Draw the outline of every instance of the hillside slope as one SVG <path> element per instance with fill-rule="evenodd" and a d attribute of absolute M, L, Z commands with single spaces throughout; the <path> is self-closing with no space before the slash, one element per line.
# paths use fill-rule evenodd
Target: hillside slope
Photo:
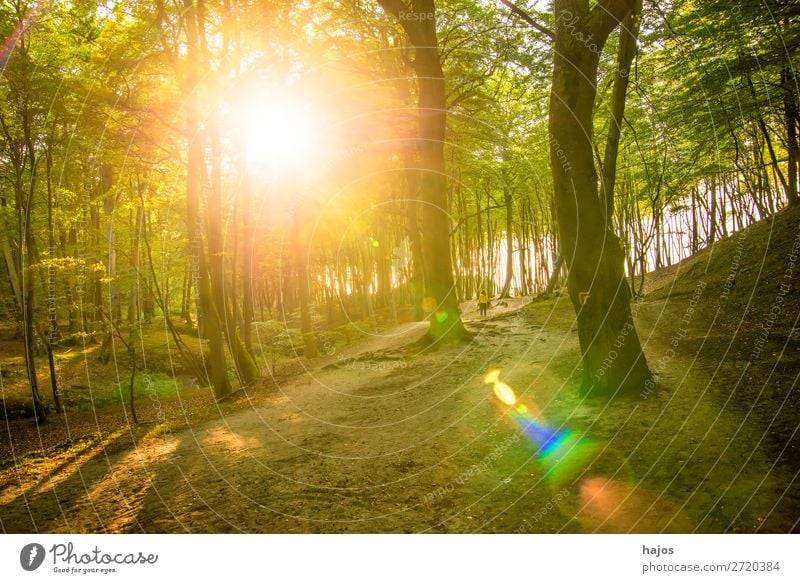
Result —
<path fill-rule="evenodd" d="M 706 292 L 723 300 L 725 311 L 737 316 L 737 310 L 749 313 L 759 314 L 770 309 L 770 300 L 781 294 L 787 312 L 796 311 L 799 305 L 797 295 L 800 278 L 800 208 L 783 210 L 770 219 L 756 223 L 749 228 L 717 241 L 711 246 L 677 264 L 648 274 L 645 285 L 645 292 L 648 300 L 691 294 L 701 280 L 707 284 Z"/>
<path fill-rule="evenodd" d="M 761 488 L 780 483 L 775 492 L 776 502 L 760 529 L 781 532 L 799 530 L 798 501 L 800 497 L 800 393 L 800 325 L 800 209 L 787 209 L 775 216 L 723 240 L 676 265 L 648 275 L 646 283 L 646 296 L 639 314 L 643 334 L 666 335 L 675 353 L 648 352 L 651 368 L 670 386 L 668 392 L 691 389 L 697 402 L 710 397 L 719 416 L 729 413 L 738 415 L 741 423 L 730 439 L 750 440 L 751 451 L 737 464 L 739 471 L 731 481 L 731 487 L 755 454 L 773 461 L 757 487 Z M 716 420 L 711 420 L 709 431 L 714 431 Z"/>

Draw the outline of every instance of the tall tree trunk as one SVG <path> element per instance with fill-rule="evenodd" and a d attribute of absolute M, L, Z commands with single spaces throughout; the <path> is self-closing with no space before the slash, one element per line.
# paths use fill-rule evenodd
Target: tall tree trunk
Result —
<path fill-rule="evenodd" d="M 597 175 L 593 154 L 593 116 L 600 53 L 609 35 L 633 9 L 634 0 L 601 0 L 590 10 L 588 2 L 577 0 L 555 0 L 556 28 L 554 68 L 549 121 L 551 157 L 560 248 L 568 267 L 567 288 L 577 316 L 579 340 L 583 356 L 583 388 L 586 393 L 610 396 L 619 390 L 641 390 L 650 374 L 633 322 L 630 306 L 631 292 L 624 274 L 624 253 L 617 236 L 607 227 L 605 209 L 599 197 Z"/>
<path fill-rule="evenodd" d="M 412 261 L 410 282 L 412 289 L 415 321 L 422 321 L 425 317 L 423 305 L 424 301 L 425 277 L 424 261 L 422 254 L 422 241 L 419 226 L 419 178 L 418 171 L 412 167 L 412 161 L 407 158 L 405 174 L 408 188 L 408 199 L 406 205 L 406 218 L 405 222 L 408 235 Z"/>
<path fill-rule="evenodd" d="M 692 214 L 691 221 L 691 239 L 690 243 L 691 253 L 694 254 L 699 250 L 697 217 L 697 188 L 696 186 L 691 189 L 691 210 Z"/>
<path fill-rule="evenodd" d="M 710 187 L 711 191 L 708 234 L 709 232 L 708 241 L 708 246 L 712 245 L 716 241 L 717 227 L 717 198 L 716 179 L 712 178 Z"/>
<path fill-rule="evenodd" d="M 504 184 L 504 199 L 506 214 L 506 271 L 504 284 L 499 298 L 509 298 L 514 275 L 513 248 L 513 197 L 510 189 L 507 184 Z"/>
<path fill-rule="evenodd" d="M 794 72 L 788 69 L 783 69 L 781 76 L 781 80 L 784 91 L 784 115 L 787 134 L 788 169 L 787 176 L 788 187 L 786 192 L 789 206 L 797 206 L 800 202 L 798 194 L 798 165 L 800 161 L 800 147 L 797 133 L 798 109 L 795 94 Z"/>
<path fill-rule="evenodd" d="M 41 420 L 47 419 L 47 410 L 40 395 L 35 359 L 35 329 L 34 320 L 35 298 L 35 286 L 34 271 L 31 266 L 35 242 L 31 223 L 33 200 L 35 165 L 35 156 L 31 155 L 31 182 L 26 200 L 19 207 L 20 230 L 21 236 L 19 247 L 18 265 L 21 272 L 17 277 L 22 283 L 23 302 L 22 307 L 23 341 L 24 357 L 35 415 Z"/>
<path fill-rule="evenodd" d="M 32 265 L 35 254 L 35 240 L 33 228 L 31 224 L 36 190 L 37 170 L 36 146 L 31 127 L 32 115 L 29 108 L 27 90 L 20 111 L 23 131 L 24 149 L 29 175 L 28 184 L 23 184 L 23 165 L 18 166 L 15 179 L 18 225 L 20 235 L 18 265 L 19 270 L 18 280 L 22 282 L 21 292 L 23 300 L 22 309 L 24 356 L 35 414 L 42 422 L 47 416 L 47 409 L 40 396 L 35 360 L 35 329 L 34 325 L 35 309 L 35 280 Z M 27 51 L 27 47 L 21 46 L 21 50 Z"/>
<path fill-rule="evenodd" d="M 23 300 L 17 266 L 8 239 L 5 229 L 0 229 L 0 247 L 2 251 L 6 269 L 8 276 L 14 302 L 15 313 L 20 316 Z"/>
<path fill-rule="evenodd" d="M 255 235 L 252 217 L 252 207 L 251 203 L 252 197 L 251 184 L 245 168 L 243 196 L 243 201 L 241 206 L 243 243 L 242 248 L 241 270 L 242 286 L 242 336 L 248 353 L 254 354 L 252 339 L 252 324 L 255 318 L 254 312 L 253 281 L 255 275 L 254 270 L 253 244 Z"/>
<path fill-rule="evenodd" d="M 384 213 L 380 208 L 376 211 L 377 217 L 377 230 L 372 242 L 375 263 L 377 282 L 376 305 L 380 308 L 388 306 L 390 301 L 391 291 L 391 257 L 390 234 L 386 222 Z"/>
<path fill-rule="evenodd" d="M 141 205 L 136 205 L 135 217 L 132 221 L 131 254 L 130 260 L 132 273 L 130 279 L 131 280 L 130 287 L 127 319 L 129 324 L 133 324 L 140 320 L 141 306 L 140 296 L 141 292 L 140 263 L 140 247 L 141 231 L 143 223 L 144 210 Z M 186 279 L 189 279 L 187 270 Z"/>
<path fill-rule="evenodd" d="M 108 282 L 108 288 L 109 308 L 107 314 L 110 321 L 103 340 L 99 358 L 101 363 L 106 364 L 110 358 L 110 353 L 112 342 L 113 326 L 118 322 L 120 309 L 118 291 L 118 287 L 116 283 L 116 244 L 114 238 L 114 228 L 113 219 L 116 200 L 114 195 L 109 193 L 113 185 L 113 168 L 108 164 L 103 164 L 101 168 L 101 191 L 104 197 L 103 206 L 105 221 L 104 246 L 106 257 L 106 278 Z M 99 303 L 100 309 L 102 314 L 102 303 Z"/>
<path fill-rule="evenodd" d="M 520 271 L 520 295 L 525 296 L 529 294 L 527 281 L 528 273 L 528 267 L 526 263 L 526 259 L 529 248 L 528 229 L 526 224 L 528 221 L 529 216 L 526 212 L 526 208 L 529 204 L 529 200 L 520 205 L 520 221 L 521 225 L 520 234 L 519 267 Z"/>
<path fill-rule="evenodd" d="M 293 244 L 295 255 L 295 270 L 296 270 L 301 320 L 301 329 L 304 345 L 304 357 L 309 358 L 316 358 L 318 354 L 316 339 L 313 330 L 310 310 L 309 293 L 308 260 L 309 250 L 305 233 L 301 232 L 302 226 L 305 222 L 300 219 L 300 211 L 298 208 L 293 220 Z M 369 292 L 364 288 L 365 301 L 369 302 Z"/>
<path fill-rule="evenodd" d="M 486 242 L 487 252 L 485 268 L 486 267 L 485 279 L 486 281 L 486 290 L 490 298 L 494 296 L 495 292 L 495 283 L 494 279 L 495 271 L 494 242 L 495 231 L 491 216 L 491 199 L 489 191 L 487 186 L 486 191 L 486 206 L 485 210 L 486 214 L 485 218 L 486 226 Z"/>
<path fill-rule="evenodd" d="M 227 254 L 224 246 L 221 225 L 223 221 L 222 186 L 222 151 L 218 124 L 211 121 L 209 128 L 211 151 L 211 187 L 208 191 L 208 211 L 205 222 L 208 243 L 209 275 L 213 303 L 221 321 L 228 345 L 237 373 L 242 384 L 251 385 L 258 379 L 259 372 L 253 357 L 246 349 L 239 333 L 238 319 L 230 308 L 228 295 L 233 302 L 237 301 L 225 269 L 225 258 Z"/>
<path fill-rule="evenodd" d="M 441 66 L 435 24 L 435 5 L 433 0 L 415 0 L 412 4 L 415 10 L 422 14 L 429 14 L 431 18 L 420 21 L 418 39 L 411 39 L 416 48 L 415 63 L 419 89 L 420 158 L 424 169 L 422 177 L 422 229 L 423 233 L 422 248 L 426 272 L 426 300 L 429 304 L 430 329 L 429 334 L 433 340 L 458 339 L 465 334 L 455 291 L 449 244 L 451 225 L 446 193 L 444 149 L 446 125 L 446 102 L 444 73 Z"/>
<path fill-rule="evenodd" d="M 48 332 L 45 339 L 47 351 L 51 388 L 54 402 L 55 412 L 59 414 L 62 412 L 60 400 L 60 393 L 58 383 L 58 376 L 55 363 L 54 352 L 60 338 L 58 323 L 58 314 L 56 300 L 56 278 L 54 262 L 56 256 L 55 233 L 55 222 L 54 218 L 55 202 L 53 198 L 52 179 L 52 151 L 48 148 L 45 153 L 48 206 L 47 216 L 48 236 L 48 254 L 49 262 L 47 272 L 47 286 Z"/>
<path fill-rule="evenodd" d="M 206 368 L 216 397 L 221 398 L 229 394 L 231 389 L 227 373 L 224 342 L 220 317 L 213 299 L 202 233 L 203 219 L 201 212 L 201 197 L 205 171 L 205 164 L 203 142 L 200 130 L 200 115 L 197 91 L 199 87 L 201 72 L 198 42 L 198 26 L 196 9 L 193 0 L 183 0 L 185 9 L 184 16 L 187 40 L 187 75 L 184 97 L 186 101 L 186 130 L 189 141 L 187 179 L 187 222 L 191 253 L 194 263 L 193 276 L 196 280 L 199 304 L 199 319 L 203 319 L 201 327 L 209 341 L 209 357 Z"/>
<path fill-rule="evenodd" d="M 484 234 L 483 217 L 481 205 L 481 197 L 477 192 L 475 197 L 476 209 L 476 231 L 477 235 L 476 239 L 477 243 L 478 281 L 476 287 L 476 296 L 482 290 L 487 291 L 486 272 L 486 246 Z"/>
<path fill-rule="evenodd" d="M 642 0 L 634 0 L 632 9 L 624 20 L 621 27 L 613 92 L 611 106 L 611 120 L 605 148 L 602 177 L 600 188 L 601 198 L 604 202 L 605 216 L 610 230 L 614 214 L 614 196 L 617 161 L 631 67 L 636 51 L 641 20 Z"/>
<path fill-rule="evenodd" d="M 384 9 L 393 14 L 406 33 L 415 53 L 413 62 L 418 84 L 419 159 L 421 168 L 422 234 L 422 251 L 425 273 L 425 310 L 430 321 L 429 335 L 432 341 L 459 339 L 466 334 L 461 319 L 454 282 L 449 241 L 451 226 L 446 187 L 444 150 L 447 108 L 444 76 L 439 53 L 436 29 L 436 9 L 434 0 L 412 0 L 410 7 L 401 0 L 378 0 Z M 408 19 L 407 13 L 422 15 L 426 18 Z"/>

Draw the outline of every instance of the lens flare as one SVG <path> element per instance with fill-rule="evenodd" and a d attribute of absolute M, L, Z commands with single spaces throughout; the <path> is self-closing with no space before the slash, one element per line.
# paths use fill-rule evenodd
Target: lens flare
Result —
<path fill-rule="evenodd" d="M 501 382 L 497 382 L 494 386 L 494 393 L 501 401 L 507 405 L 512 406 L 516 405 L 516 397 L 512 389 L 506 384 Z"/>
<path fill-rule="evenodd" d="M 517 402 L 516 396 L 512 388 L 505 383 L 499 380 L 499 370 L 492 370 L 485 376 L 484 381 L 487 384 L 494 384 L 494 393 L 501 402 L 511 407 L 513 407 Z"/>
<path fill-rule="evenodd" d="M 500 369 L 495 369 L 490 371 L 485 375 L 484 380 L 484 384 L 491 384 L 496 383 L 499 379 Z"/>
<path fill-rule="evenodd" d="M 501 403 L 510 407 L 507 412 L 531 443 L 536 446 L 536 458 L 542 469 L 549 487 L 554 491 L 568 492 L 559 502 L 558 507 L 568 516 L 573 516 L 585 526 L 600 532 L 690 532 L 692 523 L 677 505 L 631 485 L 632 475 L 626 475 L 626 461 L 601 443 L 584 437 L 578 431 L 554 428 L 546 424 L 541 413 L 535 404 L 520 404 L 512 388 L 500 380 L 500 370 L 490 370 L 484 378 L 484 383 L 494 385 L 494 393 Z M 613 479 L 622 473 L 623 479 Z M 529 406 L 534 413 L 529 413 Z"/>

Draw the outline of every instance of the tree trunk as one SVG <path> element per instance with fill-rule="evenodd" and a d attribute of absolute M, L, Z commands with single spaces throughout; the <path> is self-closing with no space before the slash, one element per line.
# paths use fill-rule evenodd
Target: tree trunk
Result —
<path fill-rule="evenodd" d="M 301 329 L 304 345 L 304 356 L 309 359 L 318 357 L 317 343 L 313 331 L 310 311 L 309 294 L 308 261 L 309 250 L 304 233 L 301 233 L 301 225 L 305 222 L 300 220 L 300 210 L 298 209 L 294 217 L 293 231 L 295 258 L 295 266 L 297 278 L 301 320 Z M 368 293 L 364 289 L 365 300 L 368 301 Z"/>
<path fill-rule="evenodd" d="M 253 291 L 254 267 L 253 246 L 255 234 L 253 224 L 251 199 L 252 195 L 249 177 L 245 173 L 244 180 L 244 185 L 242 211 L 242 226 L 243 238 L 241 268 L 242 286 L 242 335 L 246 349 L 250 354 L 254 354 L 252 339 L 252 324 L 255 318 L 255 313 Z"/>
<path fill-rule="evenodd" d="M 24 357 L 35 415 L 41 420 L 45 420 L 47 416 L 47 410 L 41 399 L 35 361 L 35 329 L 34 324 L 35 290 L 34 271 L 31 267 L 31 260 L 35 243 L 33 232 L 30 224 L 32 214 L 33 196 L 28 196 L 27 203 L 18 198 L 19 202 L 18 207 L 21 237 L 19 248 L 19 257 L 17 262 L 21 272 L 17 277 L 22 283 L 22 293 L 23 299 L 22 308 L 23 340 Z M 32 153 L 31 158 L 31 175 L 30 194 L 34 191 L 35 157 Z"/>
<path fill-rule="evenodd" d="M 209 125 L 211 152 L 211 187 L 208 191 L 208 213 L 204 222 L 207 236 L 209 272 L 209 276 L 213 302 L 226 338 L 228 347 L 240 380 L 243 385 L 251 385 L 258 379 L 259 371 L 252 356 L 246 349 L 239 334 L 238 319 L 229 307 L 228 296 L 235 302 L 236 298 L 225 269 L 226 250 L 224 246 L 221 225 L 223 221 L 222 186 L 222 151 L 218 124 L 212 121 Z"/>
<path fill-rule="evenodd" d="M 116 283 L 116 251 L 113 220 L 115 205 L 115 196 L 109 192 L 113 185 L 113 168 L 107 164 L 103 164 L 101 168 L 101 191 L 104 196 L 103 205 L 105 221 L 104 245 L 106 254 L 106 278 L 108 282 L 108 288 L 109 308 L 107 313 L 110 320 L 108 328 L 105 332 L 100 353 L 98 358 L 101 363 L 106 364 L 110 358 L 110 351 L 112 343 L 113 325 L 118 321 L 120 308 L 119 304 L 118 287 Z M 98 307 L 102 314 L 102 297 Z"/>
<path fill-rule="evenodd" d="M 202 327 L 209 340 L 209 358 L 207 364 L 208 375 L 217 400 L 230 393 L 231 388 L 227 373 L 224 342 L 220 317 L 213 300 L 202 234 L 203 218 L 201 214 L 201 198 L 205 164 L 203 142 L 200 133 L 200 115 L 197 91 L 200 80 L 200 58 L 198 46 L 198 26 L 196 9 L 192 0 L 183 0 L 185 9 L 184 16 L 187 34 L 187 58 L 188 62 L 186 86 L 184 92 L 186 102 L 186 125 L 189 142 L 187 178 L 187 220 L 191 254 L 194 262 L 193 276 L 196 280 L 199 303 L 199 317 L 203 322 Z"/>
<path fill-rule="evenodd" d="M 140 242 L 144 211 L 142 205 L 137 205 L 135 213 L 135 219 L 131 221 L 133 230 L 131 244 L 131 254 L 130 261 L 132 270 L 130 287 L 127 319 L 129 324 L 132 324 L 140 319 L 140 309 L 141 305 L 140 298 L 141 289 L 140 268 Z M 187 270 L 186 280 L 189 279 Z"/>
<path fill-rule="evenodd" d="M 451 225 L 446 193 L 444 148 L 446 125 L 446 111 L 445 80 L 439 56 L 434 17 L 419 23 L 420 35 L 419 40 L 411 39 L 416 47 L 415 65 L 419 88 L 419 98 L 420 158 L 424 169 L 422 178 L 422 251 L 426 273 L 426 299 L 430 321 L 429 335 L 434 340 L 459 339 L 465 334 L 456 297 L 449 246 L 449 236 Z M 420 13 L 435 14 L 434 0 L 417 0 L 413 4 Z"/>
<path fill-rule="evenodd" d="M 690 243 L 691 253 L 694 254 L 698 252 L 699 248 L 698 234 L 697 217 L 697 188 L 696 186 L 691 189 L 691 209 L 692 213 L 691 222 L 691 239 Z"/>
<path fill-rule="evenodd" d="M 60 400 L 60 393 L 54 355 L 54 350 L 58 343 L 60 338 L 58 323 L 58 314 L 56 300 L 56 278 L 54 262 L 56 256 L 55 233 L 55 222 L 54 218 L 55 202 L 53 198 L 52 183 L 52 154 L 49 147 L 45 153 L 48 206 L 47 218 L 48 222 L 48 254 L 50 262 L 47 271 L 47 286 L 48 332 L 45 341 L 47 351 L 51 388 L 53 396 L 55 411 L 58 415 L 62 412 Z"/>
<path fill-rule="evenodd" d="M 610 396 L 620 390 L 640 390 L 651 376 L 633 322 L 630 306 L 631 292 L 624 274 L 624 253 L 617 236 L 607 228 L 606 213 L 599 197 L 597 175 L 593 154 L 593 115 L 600 53 L 610 33 L 631 11 L 635 0 L 602 0 L 590 11 L 588 3 L 577 0 L 555 0 L 556 23 L 555 54 L 549 121 L 551 157 L 560 248 L 568 267 L 567 288 L 577 316 L 579 340 L 583 356 L 583 390 L 590 394 Z"/>
<path fill-rule="evenodd" d="M 798 195 L 798 163 L 800 163 L 800 145 L 798 145 L 797 126 L 798 111 L 795 96 L 794 75 L 792 71 L 784 69 L 781 75 L 782 85 L 784 89 L 784 112 L 787 135 L 788 168 L 787 177 L 788 188 L 786 192 L 789 206 L 797 206 L 800 202 Z"/>
<path fill-rule="evenodd" d="M 486 244 L 484 234 L 483 217 L 481 205 L 481 197 L 477 192 L 475 197 L 476 209 L 476 235 L 478 258 L 477 257 L 478 281 L 476 287 L 476 295 L 482 290 L 487 290 L 486 273 Z"/>
<path fill-rule="evenodd" d="M 429 336 L 432 341 L 461 339 L 466 333 L 461 320 L 454 282 L 449 240 L 451 227 L 446 188 L 444 148 L 447 110 L 445 83 L 438 47 L 434 0 L 412 0 L 411 9 L 401 0 L 378 0 L 385 10 L 393 14 L 406 33 L 415 53 L 413 63 L 418 83 L 419 156 L 421 171 L 420 182 L 422 226 L 422 251 L 425 273 L 425 311 L 430 321 Z M 427 18 L 407 19 L 405 14 L 414 12 Z"/>
<path fill-rule="evenodd" d="M 514 274 L 513 265 L 514 267 L 513 256 L 513 198 L 510 189 L 507 184 L 504 187 L 504 199 L 506 214 L 506 271 L 504 284 L 500 295 L 500 299 L 509 298 Z"/>
<path fill-rule="evenodd" d="M 711 183 L 710 212 L 709 211 L 708 246 L 713 245 L 716 240 L 717 228 L 717 192 L 715 179 L 712 179 Z"/>
<path fill-rule="evenodd" d="M 601 198 L 604 202 L 605 214 L 606 221 L 611 229 L 614 212 L 614 196 L 617 161 L 631 67 L 636 51 L 641 20 L 642 0 L 634 0 L 633 7 L 623 22 L 621 27 L 616 69 L 611 108 L 611 120 L 605 148 L 601 186 Z"/>
<path fill-rule="evenodd" d="M 412 289 L 415 320 L 420 321 L 426 317 L 423 306 L 424 301 L 425 277 L 424 263 L 422 255 L 422 242 L 419 227 L 419 182 L 418 171 L 411 166 L 411 161 L 407 159 L 405 172 L 408 188 L 408 198 L 406 206 L 406 228 L 408 233 L 412 264 L 410 281 Z"/>
<path fill-rule="evenodd" d="M 47 416 L 47 409 L 40 396 L 34 353 L 35 337 L 34 319 L 35 313 L 35 290 L 34 271 L 32 267 L 35 245 L 34 231 L 31 224 L 36 190 L 37 162 L 35 143 L 30 125 L 32 116 L 29 109 L 26 96 L 21 113 L 24 141 L 24 148 L 29 174 L 29 182 L 23 186 L 22 165 L 18 167 L 15 178 L 18 225 L 20 237 L 17 265 L 20 271 L 18 278 L 21 283 L 22 302 L 21 311 L 23 327 L 24 355 L 35 415 L 43 422 Z"/>
<path fill-rule="evenodd" d="M 20 316 L 23 300 L 20 283 L 18 275 L 18 269 L 5 231 L 3 228 L 0 232 L 0 247 L 2 251 L 8 275 L 14 303 L 14 309 L 15 315 Z"/>
<path fill-rule="evenodd" d="M 529 240 L 527 234 L 528 230 L 526 224 L 526 220 L 529 216 L 526 212 L 526 202 L 520 206 L 520 221 L 521 225 L 520 234 L 520 247 L 518 256 L 520 273 L 520 295 L 524 296 L 528 295 L 528 285 L 527 281 L 528 273 L 528 267 L 526 263 L 526 259 L 529 248 Z"/>

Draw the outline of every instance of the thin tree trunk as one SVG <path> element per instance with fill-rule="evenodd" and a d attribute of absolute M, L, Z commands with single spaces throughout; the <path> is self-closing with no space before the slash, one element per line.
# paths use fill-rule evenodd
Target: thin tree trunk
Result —
<path fill-rule="evenodd" d="M 47 285 L 48 319 L 49 327 L 48 334 L 45 340 L 47 351 L 51 388 L 53 396 L 55 411 L 58 415 L 62 412 L 60 400 L 60 394 L 54 356 L 54 349 L 59 341 L 58 315 L 56 301 L 56 284 L 54 260 L 56 256 L 54 211 L 55 207 L 52 189 L 52 154 L 49 148 L 45 151 L 46 161 L 46 173 L 48 204 L 48 248 L 49 262 L 47 272 Z"/>
<path fill-rule="evenodd" d="M 798 142 L 797 128 L 798 110 L 795 95 L 794 73 L 788 69 L 783 69 L 781 76 L 781 80 L 784 91 L 784 116 L 787 134 L 787 144 L 788 162 L 787 180 L 788 188 L 786 192 L 789 206 L 797 206 L 800 202 L 798 194 L 798 163 L 800 163 L 800 146 Z"/>
<path fill-rule="evenodd" d="M 308 261 L 309 249 L 306 242 L 305 235 L 301 230 L 300 209 L 294 215 L 293 233 L 295 258 L 295 266 L 297 278 L 301 320 L 301 329 L 304 345 L 304 356 L 309 359 L 318 357 L 317 343 L 313 332 L 310 309 L 309 294 Z M 365 288 L 364 293 L 366 301 L 369 301 L 368 294 Z"/>
<path fill-rule="evenodd" d="M 506 214 L 506 271 L 504 284 L 500 296 L 501 299 L 510 297 L 511 287 L 514 275 L 513 248 L 513 198 L 510 189 L 507 184 L 504 187 L 504 198 Z"/>
<path fill-rule="evenodd" d="M 641 20 L 642 0 L 635 0 L 632 9 L 621 25 L 617 62 L 611 107 L 611 120 L 605 148 L 600 195 L 604 203 L 606 221 L 610 230 L 614 214 L 614 196 L 617 161 L 631 67 L 636 51 Z"/>

